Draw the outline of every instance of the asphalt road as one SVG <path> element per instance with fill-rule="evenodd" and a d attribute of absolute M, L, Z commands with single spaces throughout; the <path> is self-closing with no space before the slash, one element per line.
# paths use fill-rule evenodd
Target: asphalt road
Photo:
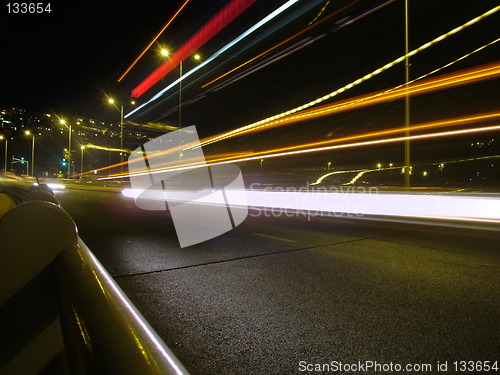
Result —
<path fill-rule="evenodd" d="M 183 249 L 179 247 L 171 220 L 166 213 L 146 211 L 136 208 L 133 201 L 117 193 L 67 189 L 57 195 L 63 206 L 75 220 L 82 238 L 181 361 L 192 374 L 259 374 L 380 373 L 449 374 L 498 373 L 471 370 L 455 371 L 454 361 L 495 361 L 500 365 L 500 232 L 412 225 L 348 219 L 293 217 L 250 217 L 232 232 L 204 243 Z M 374 361 L 386 371 L 375 372 L 365 361 Z M 366 365 L 355 371 L 346 371 L 359 363 Z M 404 372 L 406 364 L 414 366 L 412 371 Z"/>

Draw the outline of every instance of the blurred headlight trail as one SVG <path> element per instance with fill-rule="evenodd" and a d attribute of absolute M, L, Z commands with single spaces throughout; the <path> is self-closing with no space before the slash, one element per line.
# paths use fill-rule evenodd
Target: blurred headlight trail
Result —
<path fill-rule="evenodd" d="M 349 217 L 360 218 L 364 216 L 396 217 L 479 222 L 494 224 L 500 224 L 500 193 L 496 194 L 472 193 L 468 194 L 450 193 L 421 193 L 413 192 L 409 193 L 391 192 L 380 193 L 375 190 L 368 192 L 332 192 L 325 189 L 319 189 L 315 191 L 301 191 L 301 189 L 281 189 L 273 191 L 269 188 L 258 190 L 258 183 L 256 189 L 243 191 L 239 190 L 233 195 L 241 197 L 241 202 L 234 202 L 235 207 L 246 205 L 255 209 L 263 215 L 278 217 L 283 216 L 296 216 Z M 165 190 L 149 190 L 146 195 L 141 195 L 141 198 L 156 200 L 165 200 Z M 137 198 L 138 192 L 126 188 L 122 193 L 126 197 Z M 216 204 L 208 199 L 198 198 L 195 203 L 202 205 L 211 205 Z M 176 191 L 168 191 L 169 201 L 176 201 Z M 178 191 L 178 202 L 184 201 L 186 192 Z M 500 225 L 495 229 L 500 230 Z"/>

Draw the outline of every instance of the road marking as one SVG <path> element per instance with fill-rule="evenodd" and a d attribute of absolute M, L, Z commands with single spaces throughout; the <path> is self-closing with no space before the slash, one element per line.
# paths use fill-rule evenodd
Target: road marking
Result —
<path fill-rule="evenodd" d="M 251 233 L 257 236 L 263 237 L 276 240 L 293 243 L 297 243 L 298 241 L 274 236 L 260 233 Z"/>

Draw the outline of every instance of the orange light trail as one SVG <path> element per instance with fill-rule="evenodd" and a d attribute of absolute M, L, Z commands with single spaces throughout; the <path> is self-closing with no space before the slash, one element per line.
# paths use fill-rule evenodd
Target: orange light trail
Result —
<path fill-rule="evenodd" d="M 297 115 L 287 112 L 285 116 L 278 116 L 249 125 L 221 134 L 203 139 L 201 145 L 206 145 L 245 134 L 256 132 L 266 129 L 317 117 L 329 115 L 366 106 L 385 102 L 402 98 L 407 95 L 419 95 L 435 91 L 495 78 L 500 77 L 500 62 L 494 63 L 468 69 L 431 79 L 425 80 L 417 84 L 413 84 L 393 90 L 387 90 L 368 94 L 354 98 L 315 108 L 301 113 Z"/>
<path fill-rule="evenodd" d="M 370 146 L 395 143 L 407 140 L 420 140 L 449 137 L 477 133 L 483 133 L 495 131 L 500 131 L 500 125 L 493 125 L 479 128 L 472 128 L 440 132 L 415 135 L 373 140 L 318 147 L 309 148 L 304 150 L 300 150 L 280 152 L 276 152 L 266 155 L 257 155 L 254 153 L 250 153 L 246 156 L 219 161 L 212 160 L 208 163 L 204 164 L 181 165 L 175 168 L 161 169 L 128 175 L 113 175 L 98 179 L 103 180 L 126 177 L 160 173 L 167 171 L 177 171 L 188 170 L 208 166 L 251 161 L 262 159 L 267 159 L 280 157 L 306 154 L 319 152 Z"/>
<path fill-rule="evenodd" d="M 159 37 L 173 21 L 182 10 L 187 4 L 190 0 L 186 0 L 176 12 L 170 19 L 167 23 L 153 39 L 148 45 L 133 62 L 126 70 L 122 75 L 117 81 L 117 82 L 121 82 L 121 81 L 135 65 Z"/>
<path fill-rule="evenodd" d="M 308 110 L 299 114 L 282 118 L 259 125 L 258 127 L 254 125 L 249 125 L 234 130 L 201 140 L 201 145 L 206 145 L 252 132 L 256 132 L 273 127 L 281 126 L 306 120 L 316 117 L 329 115 L 370 105 L 401 98 L 407 94 L 418 95 L 434 91 L 494 78 L 500 77 L 500 62 L 493 63 L 456 72 L 430 79 L 425 80 L 417 84 L 410 85 L 408 89 L 404 87 L 392 90 L 387 90 L 368 94 L 352 99 L 342 101 Z M 101 168 L 96 171 L 105 170 L 128 164 L 125 162 Z"/>
<path fill-rule="evenodd" d="M 398 128 L 381 131 L 373 132 L 352 136 L 323 141 L 309 143 L 274 149 L 257 152 L 253 151 L 251 154 L 256 156 L 287 151 L 321 146 L 360 139 L 371 138 L 379 136 L 383 136 L 405 132 L 407 129 L 404 127 Z M 493 113 L 490 113 L 472 116 L 468 116 L 452 119 L 435 121 L 418 125 L 411 126 L 410 130 L 412 133 L 417 131 L 456 126 L 480 122 L 489 121 L 500 120 L 500 112 Z M 228 154 L 214 155 L 210 160 L 210 162 L 215 162 L 225 160 L 234 160 L 234 158 Z"/>
<path fill-rule="evenodd" d="M 430 47 L 476 23 L 500 10 L 500 6 L 496 6 L 488 11 L 447 32 L 411 51 L 406 55 L 401 56 L 396 59 L 356 80 L 330 93 L 298 107 L 262 120 L 256 122 L 234 130 L 230 132 L 225 133 L 205 139 L 201 144 L 203 145 L 219 141 L 223 137 L 251 128 L 276 120 L 318 104 L 342 93 L 360 84 L 404 61 L 408 57 L 413 56 Z"/>

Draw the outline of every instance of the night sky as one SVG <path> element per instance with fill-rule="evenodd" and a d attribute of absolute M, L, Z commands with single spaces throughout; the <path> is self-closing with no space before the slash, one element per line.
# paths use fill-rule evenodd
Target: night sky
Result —
<path fill-rule="evenodd" d="M 52 15 L 8 15 L 3 4 L 0 23 L 2 56 L 0 107 L 16 107 L 75 116 L 95 117 L 107 120 L 117 116 L 106 107 L 104 100 L 106 93 L 126 102 L 132 89 L 162 62 L 157 53 L 159 43 L 174 49 L 181 45 L 228 1 L 212 1 L 192 0 L 153 48 L 120 84 L 115 81 L 162 27 L 183 1 L 159 1 L 155 0 L 129 1 L 110 0 L 104 1 L 51 1 Z M 403 53 L 403 0 L 397 0 L 382 9 L 334 33 L 306 48 L 208 97 L 186 110 L 186 121 L 202 124 L 204 118 L 220 115 L 236 126 L 305 102 L 371 71 Z M 410 4 L 411 49 L 498 5 L 498 1 L 412 0 Z M 469 31 L 416 59 L 412 67 L 414 74 L 420 74 L 446 63 L 451 58 L 498 37 L 498 14 Z M 260 0 L 200 53 L 208 56 L 284 1 Z M 323 17 L 351 1 L 317 1 L 318 5 L 261 43 L 262 50 L 301 30 L 327 5 Z M 174 122 L 176 114 L 165 116 L 178 100 L 173 93 L 170 101 L 161 102 L 157 111 L 135 120 Z M 400 83 L 403 68 L 399 67 L 384 77 L 364 86 L 362 90 L 366 91 Z M 498 45 L 472 58 L 456 69 L 499 59 Z M 331 20 L 332 24 L 350 14 L 359 13 L 383 1 L 361 1 L 351 11 Z M 213 69 L 210 77 L 206 76 L 200 84 L 231 68 L 231 60 Z M 260 48 L 252 47 L 233 63 L 255 56 Z M 190 88 L 186 81 L 185 101 L 201 92 Z M 307 34 L 311 36 L 329 30 L 326 26 Z M 250 107 L 266 106 L 259 113 L 247 111 Z M 201 114 L 189 118 L 189 111 Z M 176 77 L 166 77 L 166 84 Z M 153 89 L 142 100 L 153 94 Z M 361 92 L 353 89 L 352 95 Z"/>
<path fill-rule="evenodd" d="M 2 48 L 0 106 L 25 108 L 34 110 L 85 116 L 107 115 L 101 108 L 104 93 L 124 97 L 128 96 L 132 86 L 152 70 L 157 62 L 153 53 L 146 55 L 133 73 L 139 74 L 124 85 L 116 85 L 116 80 L 163 26 L 182 2 L 149 0 L 137 1 L 108 0 L 104 1 L 59 0 L 51 2 L 52 14 L 7 15 L 7 8 L 2 4 L 0 24 L 0 44 Z M 160 39 L 178 43 L 194 30 L 178 25 L 177 30 L 169 29 L 169 34 Z M 214 8 L 205 10 L 210 13 L 216 11 L 224 1 L 212 1 Z M 196 0 L 186 8 L 186 16 L 196 10 Z M 211 15 L 202 13 L 192 17 L 196 22 Z"/>

